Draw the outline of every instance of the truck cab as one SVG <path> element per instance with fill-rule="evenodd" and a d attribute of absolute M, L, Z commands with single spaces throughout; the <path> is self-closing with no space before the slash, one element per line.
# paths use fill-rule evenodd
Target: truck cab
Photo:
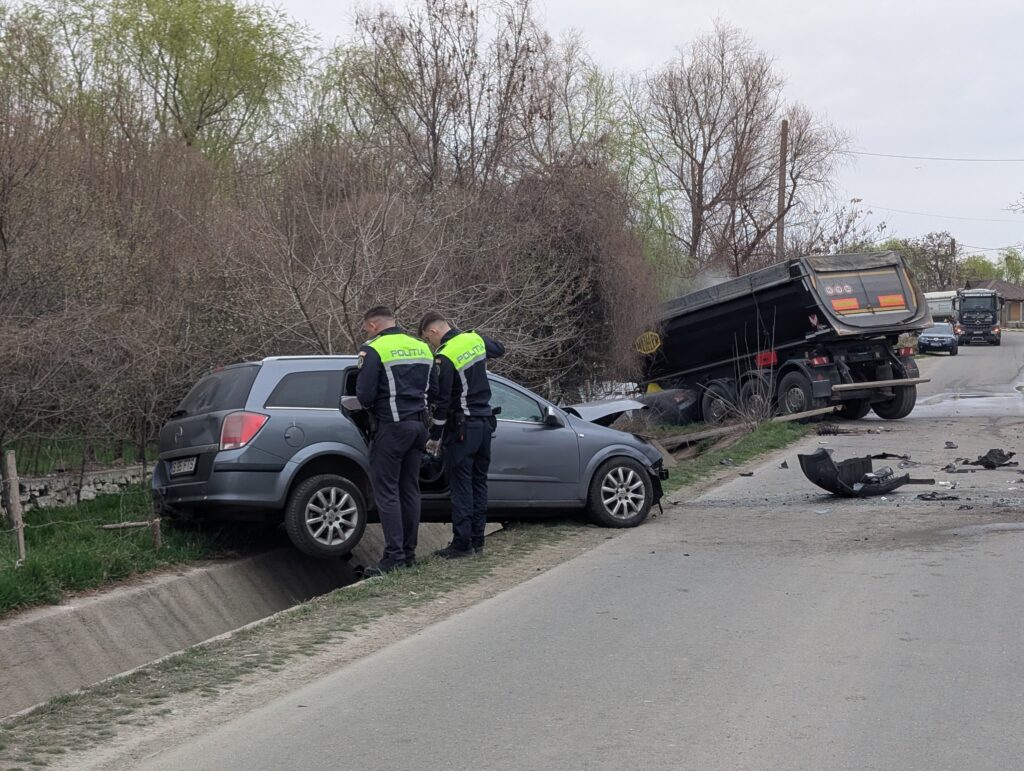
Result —
<path fill-rule="evenodd" d="M 959 344 L 966 344 L 976 342 L 984 342 L 994 345 L 1001 345 L 1001 328 L 1000 321 L 1003 299 L 994 289 L 963 289 L 958 291 L 955 299 L 956 331 Z"/>

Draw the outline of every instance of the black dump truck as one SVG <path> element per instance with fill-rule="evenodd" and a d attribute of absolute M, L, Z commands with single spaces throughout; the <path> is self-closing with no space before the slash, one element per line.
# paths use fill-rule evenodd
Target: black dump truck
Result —
<path fill-rule="evenodd" d="M 975 342 L 984 342 L 1000 346 L 1001 340 L 1000 318 L 1004 299 L 993 289 L 962 289 L 957 291 L 954 301 L 954 311 L 956 319 L 955 331 L 960 344 L 969 344 Z"/>
<path fill-rule="evenodd" d="M 916 384 L 928 381 L 920 377 L 911 348 L 898 348 L 899 336 L 931 326 L 928 303 L 901 256 L 894 252 L 799 257 L 675 299 L 663 305 L 659 328 L 638 337 L 637 348 L 644 356 L 643 386 L 648 394 L 677 388 L 695 394 L 699 419 L 716 423 L 734 414 L 759 416 L 773 411 L 791 415 L 836 405 L 839 416 L 857 420 L 872 410 L 883 419 L 900 419 L 911 413 L 916 401 Z"/>

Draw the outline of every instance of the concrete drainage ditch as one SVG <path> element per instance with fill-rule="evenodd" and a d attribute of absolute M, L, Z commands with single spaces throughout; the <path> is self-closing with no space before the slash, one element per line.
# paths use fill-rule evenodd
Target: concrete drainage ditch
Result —
<path fill-rule="evenodd" d="M 370 525 L 349 562 L 311 560 L 289 547 L 240 560 L 193 565 L 89 596 L 75 597 L 59 605 L 29 610 L 0 623 L 0 718 L 126 672 L 356 581 L 353 565 L 374 563 L 382 551 L 382 536 L 379 525 Z M 418 549 L 423 555 L 448 543 L 451 530 L 448 524 L 422 524 Z M 489 534 L 501 528 L 491 524 Z"/>

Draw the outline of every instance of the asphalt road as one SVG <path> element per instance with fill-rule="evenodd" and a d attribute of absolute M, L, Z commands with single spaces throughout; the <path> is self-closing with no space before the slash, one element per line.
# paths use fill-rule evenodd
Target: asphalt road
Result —
<path fill-rule="evenodd" d="M 918 407 L 911 416 L 916 419 L 949 415 L 982 415 L 1003 414 L 1024 415 L 1024 404 L 1016 387 L 1024 382 L 1024 332 L 1004 332 L 1001 346 L 975 345 L 961 345 L 957 357 L 951 357 L 946 354 L 930 354 L 917 361 L 923 375 L 932 378 L 932 382 L 919 385 Z"/>
<path fill-rule="evenodd" d="M 925 362 L 933 381 L 931 413 L 896 423 L 862 422 L 877 433 L 806 439 L 800 451 L 830 446 L 838 459 L 882 450 L 913 455 L 915 476 L 933 476 L 947 484 L 902 489 L 884 499 L 842 500 L 824 494 L 802 477 L 794 448 L 695 500 L 684 500 L 663 515 L 605 545 L 211 732 L 191 743 L 148 760 L 147 769 L 556 769 L 1003 769 L 1020 767 L 1024 743 L 1019 727 L 1024 692 L 1020 647 L 1024 632 L 1024 479 L 1015 468 L 959 474 L 940 471 L 954 457 L 973 457 L 995 446 L 1024 452 L 1024 420 L 1006 411 L 1021 364 L 1024 334 L 998 348 L 965 348 L 957 359 Z M 952 491 L 959 501 L 925 502 L 914 497 L 923 490 Z M 962 402 L 980 405 L 970 418 L 955 414 Z M 983 398 L 947 399 L 947 394 L 988 393 Z"/>

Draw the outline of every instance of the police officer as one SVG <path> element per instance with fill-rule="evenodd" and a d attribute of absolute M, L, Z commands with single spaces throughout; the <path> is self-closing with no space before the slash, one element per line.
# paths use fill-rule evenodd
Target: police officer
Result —
<path fill-rule="evenodd" d="M 506 351 L 502 344 L 476 332 L 455 330 L 438 312 L 427 312 L 419 323 L 420 336 L 427 340 L 436 352 L 427 401 L 433 409 L 433 419 L 427 451 L 435 454 L 441 449 L 449 476 L 452 516 L 453 540 L 447 547 L 435 552 L 438 557 L 453 559 L 483 552 L 488 494 L 487 480 L 490 461 L 491 436 L 495 426 L 493 411 L 490 405 L 491 392 L 487 375 L 486 360 L 502 357 Z"/>
<path fill-rule="evenodd" d="M 377 566 L 366 569 L 366 575 L 378 575 L 414 564 L 421 505 L 418 479 L 427 437 L 425 420 L 426 394 L 433 356 L 427 346 L 398 327 L 392 312 L 384 306 L 376 306 L 365 312 L 362 329 L 371 339 L 360 348 L 356 394 L 361 405 L 375 416 L 377 427 L 371 441 L 370 454 L 373 492 L 385 540 L 384 554 Z"/>

